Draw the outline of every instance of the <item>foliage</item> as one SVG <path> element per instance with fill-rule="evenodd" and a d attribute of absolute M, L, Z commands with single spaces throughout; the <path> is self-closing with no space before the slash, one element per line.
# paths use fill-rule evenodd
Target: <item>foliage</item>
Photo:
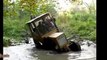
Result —
<path fill-rule="evenodd" d="M 8 45 L 8 41 L 7 40 L 13 39 L 19 41 L 21 41 L 23 39 L 23 35 L 25 35 L 26 31 L 25 26 L 26 22 L 30 20 L 30 16 L 32 15 L 36 16 L 35 15 L 37 16 L 43 13 L 48 12 L 52 12 L 53 11 L 54 12 L 55 11 L 53 7 L 54 6 L 51 2 L 50 4 L 51 1 L 47 0 L 31 0 L 33 1 L 29 0 L 19 0 L 21 1 L 17 0 L 15 1 L 17 2 L 11 2 L 11 0 L 4 0 L 3 2 L 4 6 L 3 4 L 3 11 L 4 9 L 3 14 L 3 20 L 4 18 L 3 24 L 3 28 L 4 26 L 3 31 L 3 36 L 5 37 L 4 40 L 3 39 L 5 45 L 4 46 Z M 11 39 L 6 39 L 9 38 Z M 50 3 L 47 3 L 48 2 Z"/>
<path fill-rule="evenodd" d="M 3 46 L 9 46 L 10 44 L 10 38 L 6 37 L 3 37 Z"/>
<path fill-rule="evenodd" d="M 80 11 L 76 12 L 78 11 L 64 12 L 64 14 L 62 15 L 57 15 L 59 16 L 56 15 L 57 13 L 54 8 L 54 5 L 52 1 L 50 0 L 16 0 L 16 2 L 11 2 L 11 0 L 3 0 L 3 27 L 4 27 L 3 30 L 3 44 L 4 46 L 8 46 L 11 39 L 15 39 L 17 41 L 21 41 L 26 30 L 25 26 L 26 22 L 30 20 L 30 16 L 32 15 L 37 16 L 41 14 L 47 12 L 49 12 L 53 15 L 51 16 L 56 16 L 57 18 L 56 17 L 56 22 L 60 29 L 64 31 L 67 37 L 77 35 L 81 37 L 82 38 L 84 38 L 92 40 L 96 40 L 96 17 L 95 13 L 96 14 L 93 6 L 88 6 L 90 13 L 84 12 L 85 11 Z M 73 0 L 76 1 L 80 1 L 78 0 Z M 75 3 L 78 4 L 78 2 Z"/>
<path fill-rule="evenodd" d="M 74 5 L 78 5 L 77 6 L 81 5 L 85 5 L 87 9 L 88 7 L 88 10 L 83 11 L 85 10 L 75 10 L 75 7 L 73 10 L 72 8 L 70 12 L 63 12 L 63 14 L 58 16 L 57 21 L 56 22 L 60 29 L 62 29 L 65 33 L 67 37 L 74 37 L 75 35 L 80 37 L 79 38 L 83 39 L 87 39 L 95 41 L 96 39 L 96 7 L 94 2 L 93 1 L 91 5 L 89 5 L 86 3 L 84 2 L 83 4 L 82 0 L 73 0 Z"/>
<path fill-rule="evenodd" d="M 12 20 L 14 21 L 8 20 L 4 20 L 3 25 L 4 29 L 3 27 L 4 33 L 3 31 L 4 36 L 16 38 L 16 39 L 21 37 L 21 34 L 24 30 L 25 32 L 25 26 L 24 28 L 26 20 L 22 20 L 21 22 L 18 20 Z"/>
<path fill-rule="evenodd" d="M 73 36 L 72 37 L 75 35 L 76 35 L 83 39 L 96 40 L 96 18 L 95 14 L 91 14 L 84 12 L 76 12 L 74 13 L 66 13 L 63 15 L 58 17 L 57 20 L 57 24 L 60 28 L 61 30 L 62 28 L 65 33 L 67 37 Z"/>

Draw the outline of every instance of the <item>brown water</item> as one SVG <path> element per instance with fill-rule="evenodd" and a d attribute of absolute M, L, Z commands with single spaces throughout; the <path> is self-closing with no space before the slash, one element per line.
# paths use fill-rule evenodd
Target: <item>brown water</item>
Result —
<path fill-rule="evenodd" d="M 32 42 L 29 44 L 24 44 L 16 46 L 5 47 L 3 48 L 4 50 L 4 54 L 9 54 L 9 57 L 5 57 L 4 60 L 96 60 L 96 44 L 92 43 L 94 42 L 88 41 L 83 41 L 81 44 L 82 51 L 80 52 L 72 52 L 72 51 L 64 53 L 59 54 L 54 51 L 40 50 L 35 48 L 34 43 Z M 88 46 L 87 42 L 90 43 L 90 46 Z"/>

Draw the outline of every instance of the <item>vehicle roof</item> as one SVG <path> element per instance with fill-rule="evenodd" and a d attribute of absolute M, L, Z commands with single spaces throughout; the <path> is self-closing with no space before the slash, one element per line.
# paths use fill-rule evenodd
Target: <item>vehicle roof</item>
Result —
<path fill-rule="evenodd" d="M 40 19 L 41 19 L 41 17 L 48 15 L 49 15 L 48 11 L 47 13 L 45 13 L 41 15 L 36 17 L 37 18 L 31 19 L 31 20 L 27 22 L 27 24 L 31 23 L 36 20 L 36 21 Z"/>

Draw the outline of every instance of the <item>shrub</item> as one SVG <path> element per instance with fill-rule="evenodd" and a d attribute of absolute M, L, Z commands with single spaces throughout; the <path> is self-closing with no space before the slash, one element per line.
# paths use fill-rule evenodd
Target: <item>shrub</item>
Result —
<path fill-rule="evenodd" d="M 19 42 L 21 41 L 23 37 L 22 36 L 25 31 L 26 31 L 25 26 L 25 22 L 26 24 L 27 20 L 12 20 L 8 18 L 9 19 L 4 19 L 3 25 L 4 29 L 3 27 L 3 32 L 4 40 L 5 40 L 6 40 L 6 41 L 4 41 L 5 43 L 7 41 L 7 40 L 7 37 L 11 39 L 14 39 Z M 9 43 L 7 42 L 7 44 L 6 45 Z"/>
<path fill-rule="evenodd" d="M 96 40 L 96 15 L 95 14 L 91 14 L 84 12 L 75 12 L 73 13 L 69 13 L 62 15 L 64 16 L 59 16 L 56 21 L 57 24 L 60 28 L 61 29 L 65 32 L 66 36 L 69 37 L 74 35 L 78 35 L 81 37 L 79 38 L 94 40 L 92 41 Z"/>

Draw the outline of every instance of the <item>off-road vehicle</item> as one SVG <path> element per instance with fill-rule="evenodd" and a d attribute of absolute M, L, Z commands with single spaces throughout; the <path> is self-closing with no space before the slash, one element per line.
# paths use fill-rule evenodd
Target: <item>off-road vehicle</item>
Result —
<path fill-rule="evenodd" d="M 68 51 L 73 48 L 75 51 L 80 51 L 81 49 L 80 45 L 77 44 L 79 43 L 72 42 L 74 43 L 70 43 L 67 39 L 65 34 L 64 33 L 64 32 L 59 31 L 59 30 L 55 22 L 55 18 L 54 18 L 48 13 L 44 13 L 46 14 L 43 14 L 32 19 L 26 23 L 30 30 L 31 34 L 33 38 L 33 40 L 35 44 L 36 47 L 39 48 L 48 49 L 52 49 L 58 51 Z"/>

